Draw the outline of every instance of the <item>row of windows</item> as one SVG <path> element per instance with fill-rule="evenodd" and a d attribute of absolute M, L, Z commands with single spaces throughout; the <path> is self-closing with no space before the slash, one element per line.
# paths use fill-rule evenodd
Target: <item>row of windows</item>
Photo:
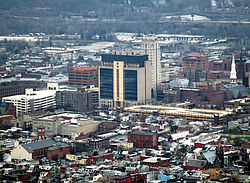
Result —
<path fill-rule="evenodd" d="M 125 96 L 125 100 L 128 100 L 137 101 L 137 71 L 135 70 L 125 70 L 124 73 L 124 82 Z"/>
<path fill-rule="evenodd" d="M 145 136 L 131 135 L 130 137 L 131 141 L 133 139 L 139 139 L 148 140 L 152 140 L 152 137 L 150 136 L 151 137 Z"/>
<path fill-rule="evenodd" d="M 100 97 L 102 98 L 109 99 L 113 99 L 113 71 L 112 69 L 100 68 Z"/>
<path fill-rule="evenodd" d="M 113 99 L 113 70 L 111 69 L 101 68 L 100 71 L 100 92 L 101 98 L 112 99 Z M 125 70 L 124 73 L 124 86 L 125 100 L 128 100 L 137 101 L 137 71 L 133 70 Z"/>

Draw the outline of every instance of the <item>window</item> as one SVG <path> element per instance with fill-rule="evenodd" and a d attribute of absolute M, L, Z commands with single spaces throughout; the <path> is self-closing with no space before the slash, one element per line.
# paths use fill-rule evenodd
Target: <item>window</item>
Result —
<path fill-rule="evenodd" d="M 124 73 L 124 82 L 125 96 L 125 100 L 130 100 L 137 101 L 137 71 L 135 70 L 125 70 Z"/>
<path fill-rule="evenodd" d="M 104 68 L 100 68 L 100 97 L 102 98 L 109 99 L 113 99 L 113 70 L 111 69 Z"/>

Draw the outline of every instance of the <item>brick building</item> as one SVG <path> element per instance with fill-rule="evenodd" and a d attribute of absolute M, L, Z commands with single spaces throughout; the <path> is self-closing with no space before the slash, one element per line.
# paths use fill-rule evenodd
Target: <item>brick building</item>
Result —
<path fill-rule="evenodd" d="M 140 158 L 143 165 L 145 165 L 149 166 L 150 170 L 154 170 L 160 167 L 170 167 L 170 158 L 158 157 L 147 157 L 143 156 Z"/>
<path fill-rule="evenodd" d="M 71 85 L 85 86 L 90 87 L 90 85 L 98 86 L 98 70 L 97 66 L 93 66 L 95 67 L 73 67 L 73 69 L 68 72 L 69 77 L 68 80 L 68 84 Z"/>
<path fill-rule="evenodd" d="M 106 122 L 102 122 L 99 126 L 99 131 L 102 133 L 108 132 L 113 129 L 114 129 L 118 126 L 118 122 L 114 121 L 109 121 L 111 122 L 108 121 Z"/>
<path fill-rule="evenodd" d="M 161 101 L 165 103 L 174 103 L 178 102 L 176 101 L 177 97 L 176 97 L 177 95 L 177 91 L 175 90 L 171 90 L 173 89 L 168 90 L 162 89 L 164 90 L 157 90 L 157 100 L 160 101 Z"/>
<path fill-rule="evenodd" d="M 189 159 L 186 166 L 186 170 L 204 170 L 207 163 L 207 161 L 205 160 Z"/>
<path fill-rule="evenodd" d="M 66 156 L 66 154 L 69 154 L 70 152 L 70 146 L 64 143 L 58 142 L 57 143 L 53 145 L 54 146 L 48 148 L 47 153 L 47 158 L 50 159 L 58 158 L 62 158 Z"/>
<path fill-rule="evenodd" d="M 14 118 L 13 115 L 0 115 L 0 125 L 2 130 L 5 129 L 9 129 L 12 125 L 13 123 L 12 122 Z"/>
<path fill-rule="evenodd" d="M 231 100 L 232 98 L 232 96 L 229 91 L 225 90 L 221 90 L 217 91 L 217 90 L 206 89 L 202 89 L 184 88 L 179 88 L 177 91 L 177 101 L 183 102 L 184 101 L 188 100 L 191 102 L 195 103 L 196 107 L 201 106 L 213 105 L 217 106 L 222 107 L 225 100 Z"/>
<path fill-rule="evenodd" d="M 114 160 L 114 156 L 113 153 L 108 153 L 106 154 L 99 155 L 93 156 L 89 156 L 88 161 L 88 165 L 95 165 L 99 162 L 97 161 L 108 160 L 114 161 L 112 160 Z"/>
<path fill-rule="evenodd" d="M 244 112 L 250 114 L 250 94 L 249 96 L 242 99 L 238 99 L 227 101 L 224 102 L 224 105 L 226 109 L 230 110 L 235 111 L 239 108 L 241 108 L 241 110 L 239 111 Z"/>
<path fill-rule="evenodd" d="M 206 77 L 208 80 L 215 79 L 220 79 L 225 78 L 225 79 L 230 77 L 230 71 L 221 71 L 217 70 L 215 71 L 211 70 L 210 72 L 209 70 L 206 76 Z"/>
<path fill-rule="evenodd" d="M 6 71 L 6 67 L 2 66 L 0 66 L 0 74 L 4 74 Z"/>
<path fill-rule="evenodd" d="M 139 173 L 135 174 L 124 176 L 116 177 L 115 180 L 116 183 L 136 183 L 147 182 L 147 174 Z"/>
<path fill-rule="evenodd" d="M 209 70 L 218 71 L 223 71 L 221 70 L 226 71 L 230 71 L 231 69 L 231 62 L 233 61 L 229 60 L 222 60 L 220 61 L 213 61 L 209 62 Z"/>
<path fill-rule="evenodd" d="M 25 144 L 21 144 L 12 150 L 11 155 L 12 159 L 20 159 L 18 160 L 27 159 L 39 159 L 45 157 L 49 158 L 50 159 L 56 157 L 54 156 L 61 157 L 62 157 L 69 153 L 69 145 L 59 142 L 55 142 L 53 139 L 49 138 L 48 139 L 40 140 Z"/>
<path fill-rule="evenodd" d="M 109 144 L 109 139 L 107 138 L 108 139 L 104 139 L 98 138 L 100 139 L 93 139 L 89 140 L 89 145 L 91 149 L 103 150 L 108 149 L 110 145 Z"/>
<path fill-rule="evenodd" d="M 29 78 L 22 78 L 21 80 L 17 81 L 18 85 L 23 87 L 24 89 L 28 88 L 39 89 L 45 88 L 47 87 L 47 83 L 46 82 L 39 79 Z"/>
<path fill-rule="evenodd" d="M 209 70 L 207 73 L 207 79 L 214 79 L 229 78 L 230 74 L 231 67 L 232 61 L 230 60 L 222 60 L 218 61 L 210 61 L 209 64 Z M 238 80 L 242 80 L 244 85 L 248 87 L 249 87 L 249 83 L 250 67 L 250 62 L 242 58 L 235 59 L 237 78 Z"/>
<path fill-rule="evenodd" d="M 24 88 L 23 86 L 20 86 L 15 83 L 8 83 L 0 85 L 0 101 L 1 101 L 3 97 L 11 96 L 13 95 L 17 95 L 24 94 L 25 93 Z"/>
<path fill-rule="evenodd" d="M 128 133 L 128 142 L 132 142 L 134 146 L 134 147 L 139 148 L 151 148 L 158 149 L 158 134 L 154 132 L 147 132 L 139 131 L 136 131 Z"/>
<path fill-rule="evenodd" d="M 184 77 L 191 79 L 194 81 L 198 81 L 201 79 L 199 78 L 205 77 L 205 73 L 207 72 L 209 68 L 209 64 L 208 57 L 204 56 L 199 53 L 191 53 L 187 55 L 189 56 L 183 58 L 183 71 Z"/>

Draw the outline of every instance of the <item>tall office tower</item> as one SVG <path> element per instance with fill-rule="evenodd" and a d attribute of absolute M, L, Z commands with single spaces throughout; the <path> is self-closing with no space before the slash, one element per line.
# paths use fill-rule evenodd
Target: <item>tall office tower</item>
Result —
<path fill-rule="evenodd" d="M 156 91 L 161 81 L 161 73 L 160 54 L 160 48 L 159 43 L 157 38 L 153 36 L 149 36 L 151 37 L 144 37 L 144 38 L 141 45 L 141 53 L 144 54 L 148 55 L 148 58 L 151 63 L 152 70 L 151 77 L 152 82 L 153 96 L 156 97 Z"/>
<path fill-rule="evenodd" d="M 151 65 L 149 61 L 147 55 L 139 55 L 132 52 L 114 52 L 111 54 L 106 54 L 102 55 L 102 64 L 98 70 L 98 77 L 100 91 L 99 94 L 99 106 L 103 108 L 104 107 L 114 108 L 135 105 L 139 103 L 145 103 L 149 100 L 151 100 Z"/>

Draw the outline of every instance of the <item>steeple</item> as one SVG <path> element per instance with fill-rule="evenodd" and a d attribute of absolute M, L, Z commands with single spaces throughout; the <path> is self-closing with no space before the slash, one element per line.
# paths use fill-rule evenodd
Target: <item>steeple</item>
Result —
<path fill-rule="evenodd" d="M 231 66 L 230 79 L 230 83 L 232 84 L 236 84 L 237 82 L 237 75 L 236 70 L 235 59 L 235 55 L 232 55 L 232 62 Z"/>

